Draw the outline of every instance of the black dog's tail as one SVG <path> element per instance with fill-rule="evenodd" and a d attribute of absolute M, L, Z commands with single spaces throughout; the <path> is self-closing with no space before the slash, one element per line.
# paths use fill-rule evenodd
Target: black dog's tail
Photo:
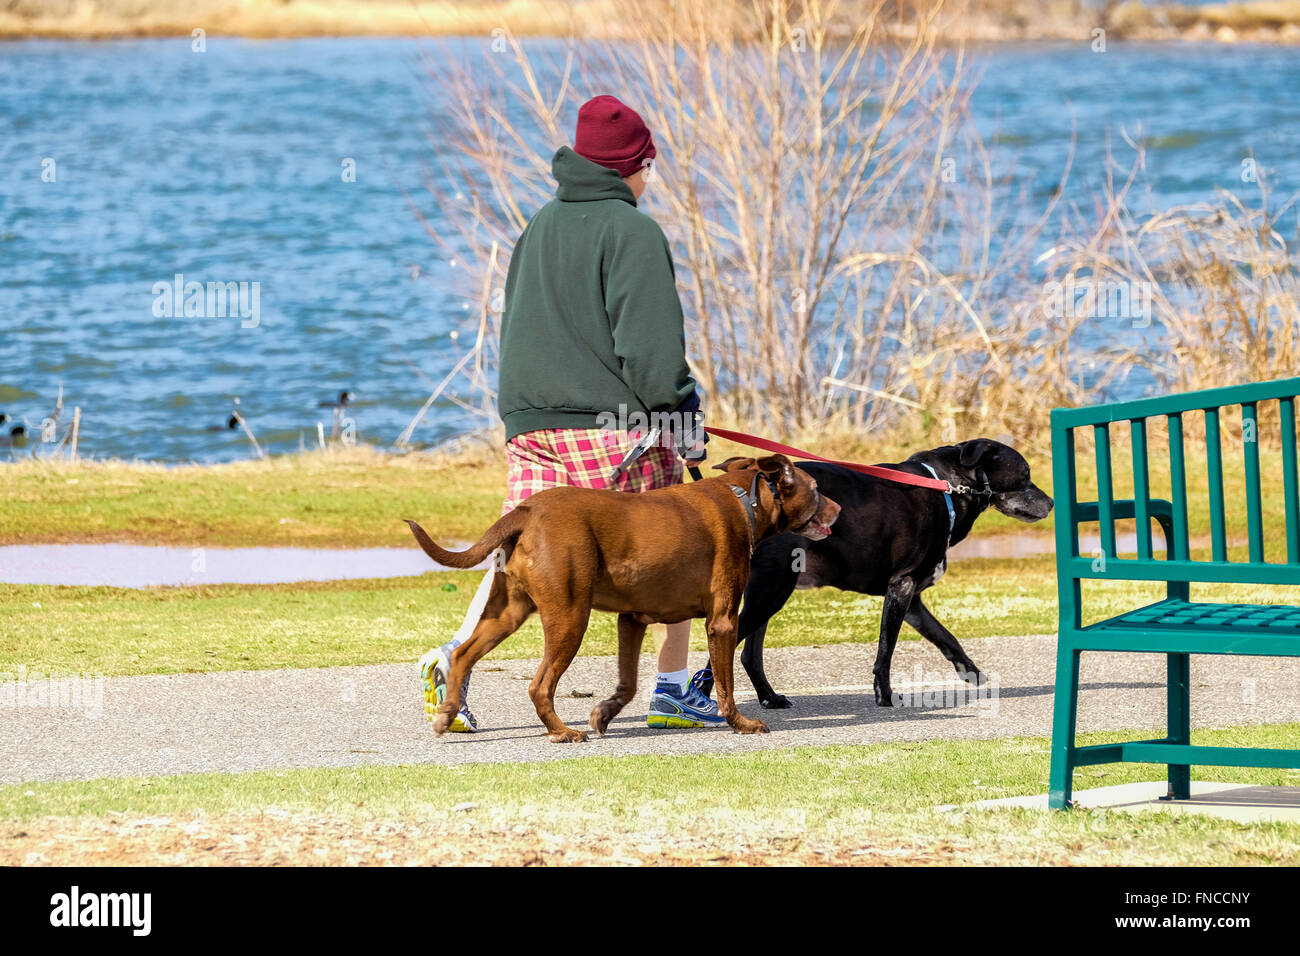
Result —
<path fill-rule="evenodd" d="M 436 562 L 454 568 L 464 569 L 472 567 L 482 561 L 498 547 L 512 548 L 515 541 L 526 525 L 529 515 L 527 505 L 520 505 L 494 523 L 471 549 L 460 552 L 447 551 L 435 543 L 421 526 L 413 520 L 405 519 L 422 550 Z"/>

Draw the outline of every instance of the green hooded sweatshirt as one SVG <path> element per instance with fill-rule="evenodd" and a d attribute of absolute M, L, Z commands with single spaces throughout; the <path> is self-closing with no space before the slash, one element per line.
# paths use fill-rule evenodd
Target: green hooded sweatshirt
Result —
<path fill-rule="evenodd" d="M 608 423 L 597 416 L 618 416 L 622 405 L 628 414 L 673 411 L 693 396 L 696 386 L 686 364 L 683 319 L 669 246 L 660 226 L 636 208 L 635 196 L 616 171 L 594 164 L 566 146 L 556 152 L 551 168 L 558 185 L 556 197 L 535 214 L 514 247 L 508 273 L 500 338 L 498 407 L 509 439 L 528 431 L 547 428 L 594 428 Z"/>

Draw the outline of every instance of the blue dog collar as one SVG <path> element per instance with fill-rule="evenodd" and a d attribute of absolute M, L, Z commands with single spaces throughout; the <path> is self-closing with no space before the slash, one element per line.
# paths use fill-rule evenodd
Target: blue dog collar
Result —
<path fill-rule="evenodd" d="M 951 536 L 955 523 L 955 510 L 951 494 L 948 492 L 944 492 L 944 499 L 947 507 L 949 518 L 949 540 Z M 941 480 L 933 468 L 925 462 L 918 462 L 929 471 L 934 478 Z"/>

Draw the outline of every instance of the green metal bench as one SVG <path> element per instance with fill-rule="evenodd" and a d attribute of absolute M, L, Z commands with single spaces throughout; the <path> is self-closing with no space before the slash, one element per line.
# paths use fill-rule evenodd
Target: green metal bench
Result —
<path fill-rule="evenodd" d="M 1300 497 L 1297 490 L 1296 399 L 1300 394 L 1300 377 L 1283 380 L 1091 407 L 1051 411 L 1059 607 L 1060 615 L 1049 794 L 1049 806 L 1062 810 L 1070 805 L 1075 767 L 1125 761 L 1167 764 L 1170 799 L 1188 799 L 1192 764 L 1252 767 L 1300 767 L 1300 750 L 1193 746 L 1190 742 L 1189 653 L 1300 656 L 1300 606 L 1192 602 L 1190 582 L 1300 586 Z M 1080 657 L 1082 651 L 1156 652 L 1167 656 L 1167 734 L 1161 739 L 1075 747 Z M 1286 563 L 1265 561 L 1260 481 L 1259 404 L 1278 402 L 1282 441 L 1282 488 L 1285 499 Z M 1220 416 L 1225 406 L 1242 406 L 1248 561 L 1228 561 Z M 1210 560 L 1190 559 L 1183 424 L 1184 417 L 1204 413 L 1210 520 Z M 1081 582 L 1085 579 L 1167 582 L 1165 600 L 1082 627 Z M 1151 498 L 1146 420 L 1160 417 L 1167 418 L 1172 501 Z M 1134 498 L 1120 501 L 1113 497 L 1110 432 L 1115 423 L 1127 423 L 1132 450 Z M 1078 502 L 1075 468 L 1075 429 L 1091 428 L 1096 446 L 1097 502 Z M 1121 558 L 1117 549 L 1115 521 L 1136 519 L 1136 557 Z M 1079 555 L 1078 526 L 1091 521 L 1100 523 L 1100 551 L 1093 557 Z M 1154 557 L 1151 520 L 1158 522 L 1165 536 L 1165 558 Z"/>

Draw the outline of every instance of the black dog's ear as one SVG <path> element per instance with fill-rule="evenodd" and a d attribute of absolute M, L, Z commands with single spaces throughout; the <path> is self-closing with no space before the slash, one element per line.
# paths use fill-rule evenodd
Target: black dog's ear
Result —
<path fill-rule="evenodd" d="M 968 468 L 975 466 L 991 451 L 997 447 L 997 443 L 990 440 L 982 438 L 961 443 L 958 447 L 960 448 L 959 461 L 961 466 Z"/>
<path fill-rule="evenodd" d="M 753 463 L 754 459 L 738 456 L 734 456 L 722 462 L 712 465 L 714 469 L 722 471 L 728 471 L 734 468 L 747 467 Z"/>
<path fill-rule="evenodd" d="M 785 455 L 777 454 L 757 459 L 756 464 L 761 472 L 768 475 L 779 475 L 779 483 L 784 487 L 792 487 L 795 482 L 793 465 Z"/>

